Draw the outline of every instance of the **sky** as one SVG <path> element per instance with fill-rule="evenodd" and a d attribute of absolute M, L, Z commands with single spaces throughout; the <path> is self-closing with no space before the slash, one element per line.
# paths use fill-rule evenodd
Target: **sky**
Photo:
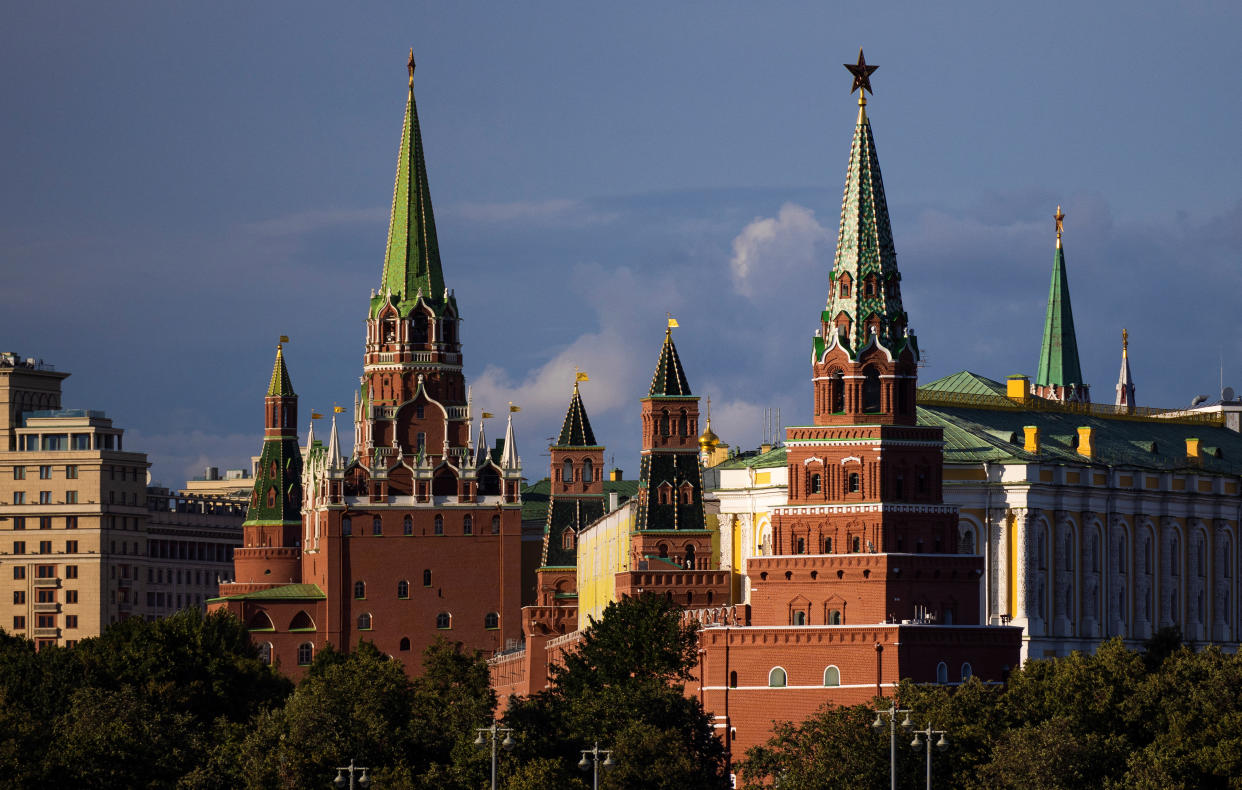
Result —
<path fill-rule="evenodd" d="M 462 311 L 465 368 L 478 410 L 521 404 L 514 427 L 528 478 L 546 476 L 548 439 L 558 433 L 577 365 L 592 377 L 581 391 L 598 439 L 628 474 L 637 472 L 640 398 L 647 392 L 669 312 L 679 319 L 675 339 L 693 391 L 712 398 L 713 429 L 732 447 L 754 448 L 763 437 L 765 408 L 779 409 L 785 426 L 810 420 L 810 341 L 825 299 L 856 108 L 844 64 L 865 47 L 875 92 L 869 103 L 910 320 L 926 356 L 922 382 L 965 369 L 998 379 L 1036 369 L 1053 256 L 1055 208 L 1064 206 L 1066 258 L 1083 372 L 1095 401 L 1112 403 L 1125 326 L 1140 405 L 1178 406 L 1242 382 L 1237 301 L 1242 277 L 1242 87 L 1236 55 L 1242 8 L 1235 3 L 864 3 L 328 3 L 61 3 L 7 4 L 0 48 L 0 346 L 66 370 L 65 407 L 103 409 L 126 431 L 127 448 L 149 452 L 154 480 L 175 486 L 209 466 L 242 467 L 261 445 L 262 403 L 279 334 L 291 336 L 286 355 L 303 416 L 352 403 L 361 370 L 367 296 L 379 284 L 411 46 L 418 62 L 415 83 L 445 275 Z"/>

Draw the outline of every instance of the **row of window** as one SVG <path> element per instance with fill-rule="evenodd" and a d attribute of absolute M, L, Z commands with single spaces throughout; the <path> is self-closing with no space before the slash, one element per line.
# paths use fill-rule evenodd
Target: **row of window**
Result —
<path fill-rule="evenodd" d="M 445 612 L 441 612 L 436 615 L 436 629 L 447 630 L 452 629 L 452 614 Z M 369 613 L 365 612 L 358 615 L 356 621 L 358 630 L 371 630 L 373 626 L 373 616 Z M 499 628 L 499 614 L 495 612 L 490 612 L 484 615 L 484 625 L 485 629 L 493 630 Z"/>
<path fill-rule="evenodd" d="M 36 623 L 35 627 L 40 629 L 57 628 L 57 616 L 54 614 L 38 614 L 36 617 Z M 26 616 L 13 616 L 13 630 L 24 630 L 26 627 Z M 67 615 L 65 619 L 65 629 L 78 629 L 78 615 Z"/>
<path fill-rule="evenodd" d="M 38 504 L 44 505 L 53 504 L 79 504 L 78 490 L 69 490 L 64 493 L 65 497 L 64 502 L 53 502 L 52 497 L 53 492 L 49 491 L 38 491 Z M 23 505 L 28 504 L 25 491 L 14 491 L 12 495 L 13 505 Z M 32 499 L 30 504 L 34 503 Z"/>
<path fill-rule="evenodd" d="M 53 473 L 53 466 L 49 465 L 42 465 L 38 467 L 39 479 L 52 479 Z M 79 469 L 77 465 L 65 465 L 64 470 L 66 479 L 77 479 L 79 476 Z M 14 480 L 22 480 L 26 479 L 27 467 L 23 466 L 15 466 L 12 471 Z"/>
<path fill-rule="evenodd" d="M 26 553 L 26 541 L 14 541 L 12 545 L 12 554 L 17 555 Z M 65 553 L 73 554 L 78 552 L 79 548 L 78 541 L 75 540 L 65 541 Z M 39 554 L 50 554 L 53 552 L 52 545 L 52 541 L 39 541 Z"/>
<path fill-rule="evenodd" d="M 39 529 L 43 530 L 52 529 L 54 525 L 53 517 L 49 516 L 39 516 L 38 521 Z M 27 527 L 27 517 L 21 516 L 14 516 L 12 530 L 25 530 Z M 78 529 L 78 516 L 68 516 L 64 518 L 64 528 L 69 529 Z"/>
<path fill-rule="evenodd" d="M 121 434 L 96 433 L 94 442 L 91 441 L 91 434 L 85 433 L 64 434 L 23 434 L 18 437 L 19 450 L 32 452 L 41 450 L 45 451 L 88 450 L 94 449 L 123 450 Z"/>
<path fill-rule="evenodd" d="M 37 565 L 35 578 L 56 578 L 56 565 Z M 13 579 L 26 579 L 26 566 L 22 565 L 15 565 L 13 568 Z M 78 578 L 78 566 L 74 565 L 65 565 L 65 578 L 70 579 L 74 579 Z"/>
<path fill-rule="evenodd" d="M 312 663 L 314 656 L 314 645 L 308 641 L 298 645 L 296 652 L 296 662 L 298 666 L 308 666 Z M 272 664 L 273 660 L 274 646 L 269 642 L 262 642 L 258 644 L 259 657 L 262 662 L 268 665 Z M 399 651 L 408 652 L 411 648 L 411 640 L 407 637 L 403 637 L 399 644 Z"/>
<path fill-rule="evenodd" d="M 1101 564 L 1100 537 L 1097 531 L 1090 536 L 1085 568 L 1094 573 L 1100 572 Z M 1165 553 L 1169 560 L 1169 576 L 1177 577 L 1180 573 L 1180 543 L 1178 535 L 1172 534 Z M 1207 546 L 1204 537 L 1199 535 L 1196 542 L 1194 557 L 1194 573 L 1201 578 L 1206 577 L 1207 561 Z M 1064 570 L 1074 570 L 1075 550 L 1073 532 L 1064 535 L 1062 563 Z M 1036 554 L 1038 569 L 1043 570 L 1048 567 L 1047 532 L 1041 531 L 1038 536 Z M 1126 561 L 1128 545 L 1127 536 L 1123 534 L 1118 539 L 1116 572 L 1120 575 L 1127 575 Z M 1142 573 L 1151 574 L 1153 566 L 1152 538 L 1148 535 L 1144 540 L 1142 559 Z M 1231 540 L 1225 536 L 1221 556 L 1228 558 L 1231 554 Z M 1231 563 L 1224 562 L 1221 567 L 1223 578 L 1231 578 Z"/>
<path fill-rule="evenodd" d="M 784 668 L 778 666 L 771 669 L 768 676 L 768 686 L 772 688 L 785 688 L 788 684 L 788 674 Z M 838 667 L 829 665 L 823 672 L 823 687 L 835 687 L 841 685 L 841 676 Z M 948 665 L 943 661 L 938 663 L 936 670 L 936 682 L 943 684 L 948 683 Z M 966 682 L 973 674 L 973 668 L 969 662 L 964 662 L 960 668 L 960 682 Z M 738 684 L 737 671 L 730 673 L 730 687 L 736 688 Z"/>
<path fill-rule="evenodd" d="M 354 598 L 358 600 L 362 600 L 366 598 L 366 582 L 361 580 L 354 583 Z M 396 587 L 398 599 L 404 599 L 409 597 L 409 582 L 405 580 L 399 580 Z M 432 587 L 432 571 L 426 568 L 423 572 L 423 587 Z"/>
<path fill-rule="evenodd" d="M 473 517 L 470 513 L 463 516 L 462 527 L 462 535 L 474 535 L 474 528 Z M 444 516 L 436 513 L 433 523 L 433 535 L 445 535 Z M 343 517 L 341 524 L 341 531 L 343 536 L 353 536 L 352 517 Z M 408 515 L 403 518 L 402 533 L 405 537 L 414 535 L 412 517 Z M 384 535 L 382 520 L 378 517 L 373 517 L 371 533 L 374 537 Z M 501 517 L 497 515 L 491 518 L 491 534 L 499 534 L 501 530 Z"/>
<path fill-rule="evenodd" d="M 36 603 L 57 603 L 57 590 L 54 588 L 45 588 L 36 590 Z M 15 590 L 13 593 L 13 604 L 18 605 L 26 604 L 26 590 Z M 78 591 L 75 589 L 65 589 L 66 604 L 78 604 Z"/>
<path fill-rule="evenodd" d="M 581 467 L 581 482 L 589 483 L 595 481 L 596 473 L 592 460 L 588 458 L 583 460 Z M 561 475 L 562 482 L 573 482 L 575 478 L 574 464 L 571 459 L 566 459 L 563 464 Z"/>

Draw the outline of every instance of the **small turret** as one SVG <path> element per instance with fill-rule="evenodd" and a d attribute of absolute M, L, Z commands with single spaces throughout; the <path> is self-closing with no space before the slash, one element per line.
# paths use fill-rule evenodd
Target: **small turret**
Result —
<path fill-rule="evenodd" d="M 1128 331 L 1124 328 L 1122 333 L 1123 341 L 1121 368 L 1118 383 L 1116 387 L 1116 397 L 1115 406 L 1124 407 L 1129 411 L 1135 407 L 1135 386 L 1132 376 L 1128 356 Z"/>

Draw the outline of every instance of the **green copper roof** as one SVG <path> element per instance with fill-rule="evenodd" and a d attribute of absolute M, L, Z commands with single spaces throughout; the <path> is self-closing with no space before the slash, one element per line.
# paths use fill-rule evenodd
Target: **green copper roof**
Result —
<path fill-rule="evenodd" d="M 212 601 L 227 600 L 322 600 L 327 598 L 317 584 L 288 584 L 258 591 L 211 599 Z"/>
<path fill-rule="evenodd" d="M 415 303 L 420 290 L 430 303 L 439 303 L 443 299 L 444 283 L 413 84 L 413 59 L 411 55 L 410 68 L 410 83 L 401 136 L 385 260 L 380 292 L 372 303 L 372 316 L 383 305 L 385 291 L 396 295 L 401 313 L 406 316 Z"/>
<path fill-rule="evenodd" d="M 831 278 L 832 282 L 824 316 L 825 323 L 832 324 L 842 312 L 849 318 L 849 329 L 843 343 L 853 353 L 865 345 L 865 329 L 870 319 L 878 319 L 879 341 L 894 352 L 904 345 L 906 320 L 900 294 L 900 278 L 880 168 L 871 126 L 864 107 L 860 105 L 849 161 L 843 197 L 837 243 Z M 839 283 L 848 276 L 849 290 L 844 292 Z"/>
<path fill-rule="evenodd" d="M 1071 307 L 1069 289 L 1063 251 L 1059 239 L 1055 254 L 1039 363 L 1035 382 L 1037 386 L 1083 384 Z"/>
<path fill-rule="evenodd" d="M 998 395 L 1003 397 L 1007 395 L 1007 389 L 1006 385 L 983 376 L 965 370 L 919 386 L 920 390 L 963 393 L 977 395 Z"/>
<path fill-rule="evenodd" d="M 577 383 L 575 383 L 571 399 L 556 446 L 565 447 L 592 447 L 598 446 L 586 412 L 582 403 Z"/>
<path fill-rule="evenodd" d="M 772 449 L 765 453 L 753 451 L 741 453 L 713 467 L 715 469 L 778 468 L 786 465 L 787 452 L 784 446 Z"/>
<path fill-rule="evenodd" d="M 290 397 L 295 395 L 283 357 L 283 349 L 279 344 L 267 395 L 271 397 Z"/>
<path fill-rule="evenodd" d="M 674 344 L 671 337 L 671 328 L 666 333 L 659 360 L 654 373 L 649 395 L 653 397 L 688 397 L 692 396 L 687 380 Z"/>

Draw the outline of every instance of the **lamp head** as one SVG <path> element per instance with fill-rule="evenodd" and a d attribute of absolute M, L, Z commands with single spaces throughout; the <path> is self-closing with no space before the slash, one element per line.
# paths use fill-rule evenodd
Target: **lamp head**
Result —
<path fill-rule="evenodd" d="M 603 763 L 603 767 L 607 770 L 610 770 L 616 767 L 617 762 L 613 760 L 611 752 L 609 752 L 606 758 Z"/>
<path fill-rule="evenodd" d="M 370 785 L 370 780 L 368 776 L 364 771 L 359 779 L 357 784 L 362 790 L 366 790 Z"/>
<path fill-rule="evenodd" d="M 947 739 L 946 734 L 942 733 L 940 739 L 936 742 L 936 747 L 940 749 L 944 749 L 948 747 L 949 743 Z"/>
<path fill-rule="evenodd" d="M 909 732 L 914 726 L 909 714 L 908 712 L 901 724 L 902 728 Z"/>
<path fill-rule="evenodd" d="M 345 778 L 341 769 L 338 769 L 338 773 L 333 782 L 334 786 L 337 788 L 343 788 L 347 786 L 347 781 Z"/>
<path fill-rule="evenodd" d="M 587 759 L 585 753 L 582 758 L 578 764 L 578 766 L 582 771 L 586 771 L 590 770 L 591 766 L 591 761 Z"/>
<path fill-rule="evenodd" d="M 911 749 L 917 750 L 921 747 L 922 743 L 920 737 L 916 734 L 910 743 Z"/>
<path fill-rule="evenodd" d="M 502 748 L 507 751 L 511 751 L 516 745 L 516 741 L 512 738 L 511 734 L 507 734 L 503 741 L 501 743 Z"/>
<path fill-rule="evenodd" d="M 478 746 L 483 746 L 485 743 L 481 730 L 477 736 L 473 743 Z"/>
<path fill-rule="evenodd" d="M 880 714 L 878 712 L 876 718 L 873 722 L 871 726 L 878 731 L 883 728 L 883 722 Z"/>

